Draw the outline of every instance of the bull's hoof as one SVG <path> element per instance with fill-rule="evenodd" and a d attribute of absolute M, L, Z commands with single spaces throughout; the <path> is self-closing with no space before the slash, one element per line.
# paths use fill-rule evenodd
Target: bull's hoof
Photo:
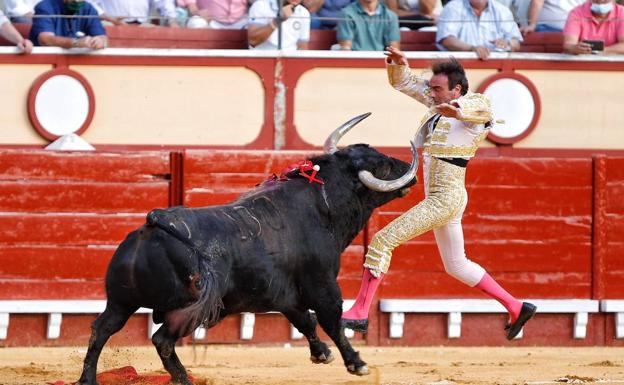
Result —
<path fill-rule="evenodd" d="M 362 376 L 370 374 L 368 367 L 366 364 L 357 367 L 353 364 L 347 366 L 347 369 L 350 374 L 359 375 L 357 376 Z"/>
<path fill-rule="evenodd" d="M 99 385 L 99 384 L 94 378 L 92 381 L 81 378 L 76 382 L 73 384 L 78 385 Z"/>
<path fill-rule="evenodd" d="M 193 385 L 193 383 L 187 377 L 185 378 L 179 378 L 174 380 L 173 377 L 171 381 L 172 384 L 189 385 Z"/>
<path fill-rule="evenodd" d="M 323 353 L 316 357 L 314 356 L 310 356 L 310 360 L 315 364 L 323 363 L 324 364 L 328 364 L 334 360 L 334 356 L 333 356 L 330 351 L 327 356 Z"/>

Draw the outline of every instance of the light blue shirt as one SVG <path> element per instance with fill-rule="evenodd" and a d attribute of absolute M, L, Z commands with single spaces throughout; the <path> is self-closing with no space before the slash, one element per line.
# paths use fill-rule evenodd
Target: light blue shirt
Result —
<path fill-rule="evenodd" d="M 475 46 L 484 46 L 490 49 L 494 50 L 495 46 L 491 41 L 501 38 L 506 40 L 515 39 L 521 42 L 523 41 L 522 36 L 514 19 L 512 12 L 504 5 L 495 0 L 488 0 L 488 4 L 478 19 L 470 5 L 469 0 L 452 0 L 444 7 L 439 19 L 436 40 L 437 45 L 439 50 L 447 50 L 439 43 L 444 39 L 450 36 L 453 36 L 466 43 Z"/>

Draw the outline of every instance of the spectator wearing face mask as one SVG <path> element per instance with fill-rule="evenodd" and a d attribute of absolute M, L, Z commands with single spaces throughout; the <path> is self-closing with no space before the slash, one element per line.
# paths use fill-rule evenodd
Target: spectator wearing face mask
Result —
<path fill-rule="evenodd" d="M 53 46 L 65 48 L 78 48 L 101 49 L 107 47 L 107 37 L 96 10 L 91 4 L 81 0 L 42 0 L 35 8 L 35 15 L 39 16 L 34 19 L 30 34 L 30 39 L 35 45 L 46 46 Z M 59 15 L 72 16 L 81 16 L 75 18 L 59 17 Z"/>
<path fill-rule="evenodd" d="M 573 9 L 570 13 L 568 17 L 563 31 L 564 35 L 564 52 L 571 54 L 589 54 L 593 53 L 610 54 L 624 54 L 624 6 L 615 4 L 613 0 L 591 0 Z M 588 41 L 601 41 L 604 47 L 603 51 L 596 51 Z"/>

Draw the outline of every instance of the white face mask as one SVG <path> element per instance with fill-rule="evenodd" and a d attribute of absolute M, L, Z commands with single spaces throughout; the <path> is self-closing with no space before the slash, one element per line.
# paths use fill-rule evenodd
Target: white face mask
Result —
<path fill-rule="evenodd" d="M 601 4 L 593 3 L 591 5 L 591 10 L 593 13 L 600 14 L 608 14 L 613 8 L 613 4 L 614 3 L 610 2 L 609 3 L 605 3 Z"/>

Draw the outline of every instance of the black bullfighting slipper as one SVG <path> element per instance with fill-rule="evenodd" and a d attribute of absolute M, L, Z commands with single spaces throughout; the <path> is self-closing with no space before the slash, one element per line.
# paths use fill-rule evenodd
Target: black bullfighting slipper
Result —
<path fill-rule="evenodd" d="M 341 318 L 340 322 L 342 327 L 351 329 L 357 332 L 365 333 L 367 332 L 368 324 L 368 319 L 362 319 L 356 320 Z"/>
<path fill-rule="evenodd" d="M 511 324 L 507 324 L 505 328 L 507 331 L 507 340 L 513 340 L 518 334 L 522 329 L 525 323 L 535 315 L 537 308 L 536 306 L 532 304 L 527 302 L 523 302 L 521 310 L 517 320 Z"/>

